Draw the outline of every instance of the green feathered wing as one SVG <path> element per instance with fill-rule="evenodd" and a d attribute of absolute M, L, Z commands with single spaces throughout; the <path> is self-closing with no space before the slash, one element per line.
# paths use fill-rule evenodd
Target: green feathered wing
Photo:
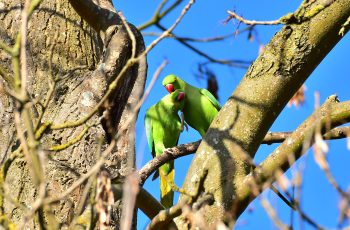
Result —
<path fill-rule="evenodd" d="M 214 96 L 207 90 L 203 88 L 197 88 L 189 85 L 185 87 L 185 92 L 187 96 L 186 99 L 184 110 L 183 110 L 185 118 L 186 123 L 192 127 L 199 132 L 202 137 L 205 135 L 210 125 L 216 116 L 218 112 L 221 108 L 221 106 Z"/>
<path fill-rule="evenodd" d="M 216 109 L 218 112 L 221 108 L 221 107 L 220 103 L 217 100 L 207 89 L 202 88 L 201 87 L 200 92 L 203 96 L 207 97 L 207 98 L 212 104 Z"/>

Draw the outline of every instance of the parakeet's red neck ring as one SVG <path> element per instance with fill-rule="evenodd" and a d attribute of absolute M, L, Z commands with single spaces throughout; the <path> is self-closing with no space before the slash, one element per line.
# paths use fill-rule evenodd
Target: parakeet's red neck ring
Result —
<path fill-rule="evenodd" d="M 185 93 L 184 92 L 180 92 L 177 97 L 178 102 L 179 101 L 182 101 L 184 99 L 185 95 Z"/>
<path fill-rule="evenodd" d="M 167 84 L 165 87 L 168 92 L 171 93 L 174 91 L 174 88 L 172 84 Z"/>

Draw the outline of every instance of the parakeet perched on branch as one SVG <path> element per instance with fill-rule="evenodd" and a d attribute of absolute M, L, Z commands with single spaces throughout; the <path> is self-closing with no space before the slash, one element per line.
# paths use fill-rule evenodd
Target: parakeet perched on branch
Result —
<path fill-rule="evenodd" d="M 179 89 L 186 93 L 185 104 L 183 109 L 184 117 L 185 121 L 192 127 L 199 132 L 202 137 L 204 136 L 213 120 L 216 116 L 218 112 L 221 108 L 221 106 L 214 96 L 207 90 L 203 88 L 198 88 L 191 85 L 187 83 L 176 75 L 171 74 L 164 78 L 162 84 L 170 94 L 171 93 Z M 271 188 L 288 206 L 295 210 L 294 202 L 291 202 L 287 199 L 272 185 Z"/>
<path fill-rule="evenodd" d="M 186 93 L 185 105 L 183 110 L 185 122 L 199 132 L 202 137 L 204 136 L 211 123 L 216 116 L 218 112 L 221 108 L 221 106 L 214 96 L 207 90 L 203 88 L 197 88 L 187 83 L 183 80 L 175 75 L 172 74 L 165 77 L 162 84 L 166 89 L 169 93 L 179 89 Z"/>
<path fill-rule="evenodd" d="M 174 92 L 165 96 L 157 103 L 148 109 L 145 116 L 145 126 L 147 139 L 149 148 L 152 153 L 153 157 L 162 154 L 165 149 L 176 146 L 181 132 L 181 121 L 178 115 L 178 111 L 184 109 L 185 97 L 185 93 L 179 90 L 175 90 Z M 172 206 L 174 193 L 170 185 L 174 180 L 174 161 L 162 165 L 159 169 L 160 181 L 161 202 L 164 207 L 168 208 Z"/>

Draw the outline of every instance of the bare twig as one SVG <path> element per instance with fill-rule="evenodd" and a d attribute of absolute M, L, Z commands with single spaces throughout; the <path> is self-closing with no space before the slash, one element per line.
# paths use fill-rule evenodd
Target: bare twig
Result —
<path fill-rule="evenodd" d="M 229 10 L 226 12 L 229 14 L 229 18 L 226 21 L 226 22 L 234 18 L 241 22 L 242 22 L 248 25 L 276 25 L 281 24 L 300 23 L 304 21 L 309 20 L 315 16 L 331 4 L 334 1 L 324 1 L 314 5 L 315 6 L 308 7 L 314 3 L 314 1 L 310 2 L 306 1 L 304 1 L 297 10 L 293 13 L 289 13 L 276 20 L 268 21 L 263 21 L 247 20 L 233 12 Z"/>
<path fill-rule="evenodd" d="M 270 218 L 276 226 L 280 229 L 289 230 L 288 226 L 281 221 L 278 217 L 276 211 L 271 205 L 270 203 L 266 198 L 262 197 L 260 200 L 261 204 L 266 211 Z"/>
<path fill-rule="evenodd" d="M 169 35 L 180 22 L 185 15 L 193 4 L 194 4 L 195 1 L 194 0 L 190 0 L 188 4 L 184 7 L 180 15 L 173 24 L 173 25 L 168 28 L 168 29 L 163 32 L 161 36 L 156 39 L 148 46 L 144 52 L 146 54 L 160 41 Z"/>
<path fill-rule="evenodd" d="M 81 132 L 75 137 L 67 142 L 59 145 L 52 146 L 47 150 L 54 151 L 61 151 L 68 148 L 69 147 L 79 142 L 84 136 L 88 131 L 91 126 L 87 125 L 85 125 L 85 126 Z"/>
<path fill-rule="evenodd" d="M 174 39 L 175 39 L 185 46 L 199 55 L 205 58 L 209 61 L 213 63 L 221 64 L 239 68 L 242 68 L 246 69 L 252 63 L 250 62 L 242 61 L 228 60 L 224 60 L 216 59 L 212 57 L 200 50 L 196 48 L 180 38 L 176 35 L 174 33 L 170 33 L 168 34 L 174 37 Z M 166 32 L 166 28 L 159 24 L 157 24 L 157 27 L 162 30 Z"/>
<path fill-rule="evenodd" d="M 164 224 L 165 225 L 171 220 L 180 215 L 181 215 L 183 207 L 187 205 L 189 205 L 188 204 L 190 200 L 189 198 L 185 199 L 168 209 L 160 211 L 158 215 L 153 218 L 150 223 L 147 227 L 146 229 L 149 230 L 156 229 L 160 229 L 164 228 Z"/>
<path fill-rule="evenodd" d="M 280 19 L 276 20 L 268 21 L 261 21 L 251 20 L 247 20 L 233 12 L 229 10 L 226 12 L 229 14 L 229 18 L 226 21 L 226 22 L 234 18 L 241 22 L 242 22 L 248 25 L 276 25 L 281 24 L 281 23 Z"/>
<path fill-rule="evenodd" d="M 346 127 L 338 127 L 331 130 L 324 134 L 323 137 L 326 140 L 330 140 L 346 138 L 348 133 L 350 133 L 350 127 L 348 126 Z M 268 132 L 263 141 L 264 144 L 280 143 L 282 142 L 292 134 L 292 132 Z"/>
<path fill-rule="evenodd" d="M 156 11 L 153 16 L 149 21 L 144 23 L 137 28 L 141 31 L 157 23 L 169 13 L 177 6 L 183 1 L 181 0 L 177 0 L 170 6 L 162 12 L 161 12 L 163 8 L 168 1 L 169 0 L 163 0 L 157 8 Z"/>
<path fill-rule="evenodd" d="M 0 48 L 6 52 L 7 53 L 11 55 L 13 55 L 13 48 L 12 48 L 6 44 L 2 41 L 0 39 Z"/>
<path fill-rule="evenodd" d="M 330 167 L 321 167 L 321 168 L 325 174 L 329 182 L 332 186 L 341 196 L 347 203 L 350 207 L 350 198 L 349 194 L 342 189 L 333 176 L 329 168 Z"/>
<path fill-rule="evenodd" d="M 184 41 L 189 42 L 207 43 L 210 42 L 222 41 L 228 38 L 233 37 L 237 35 L 236 33 L 231 33 L 226 35 L 213 37 L 204 38 L 200 38 L 182 37 L 178 37 L 180 36 L 175 37 L 174 34 L 170 34 L 167 38 L 177 38 Z M 143 32 L 142 34 L 145 36 L 160 36 L 160 33 L 150 32 Z"/>
<path fill-rule="evenodd" d="M 22 9 L 21 17 L 21 21 L 20 34 L 21 32 L 20 41 L 20 48 L 21 70 L 21 95 L 24 96 L 27 92 L 27 63 L 26 52 L 27 36 L 28 18 L 28 14 L 27 12 L 29 7 L 30 1 L 31 0 L 26 0 L 25 3 L 23 11 Z"/>
<path fill-rule="evenodd" d="M 299 214 L 301 218 L 316 229 L 322 230 L 325 229 L 325 228 L 321 226 L 309 216 L 302 210 L 298 201 L 294 203 L 296 208 L 296 210 Z M 287 191 L 285 191 L 286 196 L 290 199 L 293 199 L 293 196 Z"/>

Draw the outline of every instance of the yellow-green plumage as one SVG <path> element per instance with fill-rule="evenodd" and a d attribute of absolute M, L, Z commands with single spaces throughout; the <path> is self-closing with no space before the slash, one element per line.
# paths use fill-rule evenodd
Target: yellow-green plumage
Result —
<path fill-rule="evenodd" d="M 216 116 L 221 107 L 219 103 L 211 93 L 207 90 L 203 88 L 198 88 L 191 85 L 187 83 L 183 80 L 177 76 L 172 74 L 165 77 L 162 83 L 163 86 L 166 87 L 169 92 L 171 92 L 178 89 L 184 91 L 186 95 L 185 104 L 183 111 L 186 123 L 192 127 L 199 132 L 202 137 L 204 136 L 211 123 Z"/>
<path fill-rule="evenodd" d="M 178 111 L 183 109 L 185 93 L 179 90 L 177 90 L 172 93 L 164 97 L 157 103 L 148 109 L 145 116 L 145 126 L 148 145 L 152 153 L 153 157 L 162 154 L 165 149 L 176 146 L 181 132 L 181 121 L 178 115 Z M 172 161 L 163 165 L 159 168 L 160 182 L 161 202 L 167 209 L 173 205 L 173 192 L 170 185 L 174 180 L 174 162 Z"/>

